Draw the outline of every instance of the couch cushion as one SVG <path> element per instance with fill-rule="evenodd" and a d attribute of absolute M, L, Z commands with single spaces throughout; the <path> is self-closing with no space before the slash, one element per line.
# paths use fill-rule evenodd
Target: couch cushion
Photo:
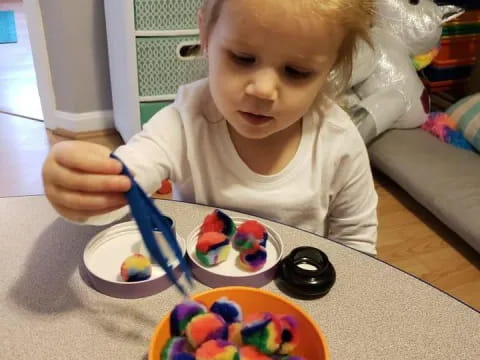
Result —
<path fill-rule="evenodd" d="M 382 135 L 369 146 L 369 152 L 373 166 L 377 168 L 391 178 L 402 187 L 414 198 L 428 209 L 444 223 L 459 235 L 475 249 L 480 253 L 480 155 L 475 153 L 456 148 L 440 141 L 428 133 L 420 129 L 410 129 L 408 130 L 391 130 Z"/>

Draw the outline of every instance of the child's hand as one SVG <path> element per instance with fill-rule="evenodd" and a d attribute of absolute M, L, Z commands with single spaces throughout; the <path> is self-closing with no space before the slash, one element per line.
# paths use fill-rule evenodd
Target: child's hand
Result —
<path fill-rule="evenodd" d="M 80 141 L 64 141 L 53 146 L 43 166 L 42 176 L 46 195 L 56 210 L 63 216 L 71 220 L 81 222 L 92 216 L 107 213 L 128 204 L 123 193 L 130 189 L 131 183 L 127 176 L 120 175 L 122 167 L 121 162 L 110 158 L 110 150 L 104 146 Z"/>

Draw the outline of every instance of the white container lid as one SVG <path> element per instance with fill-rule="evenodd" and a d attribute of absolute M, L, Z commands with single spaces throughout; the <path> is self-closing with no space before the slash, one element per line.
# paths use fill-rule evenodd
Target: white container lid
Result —
<path fill-rule="evenodd" d="M 149 257 L 144 245 L 141 235 L 135 222 L 131 221 L 112 226 L 96 235 L 87 245 L 84 251 L 83 262 L 84 267 L 83 271 L 87 278 L 85 280 L 95 289 L 109 296 L 124 298 L 136 298 L 148 296 L 161 292 L 172 285 L 161 267 L 152 261 L 152 274 L 149 279 L 137 282 L 125 282 L 120 275 L 121 266 L 126 258 L 136 253 Z M 178 279 L 181 274 L 178 261 L 167 244 L 161 232 L 156 232 L 155 236 L 162 251 L 170 262 Z M 177 239 L 184 255 L 186 247 L 184 240 L 177 233 Z"/>

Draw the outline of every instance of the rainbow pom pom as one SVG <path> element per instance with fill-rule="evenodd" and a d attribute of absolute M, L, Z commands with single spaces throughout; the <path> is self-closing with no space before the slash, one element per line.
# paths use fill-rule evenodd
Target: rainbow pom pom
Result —
<path fill-rule="evenodd" d="M 242 324 L 240 323 L 231 323 L 228 327 L 228 341 L 233 344 L 239 347 L 243 345 L 242 337 L 241 332 L 242 328 Z"/>
<path fill-rule="evenodd" d="M 225 234 L 212 232 L 209 232 L 202 234 L 198 240 L 196 247 L 196 254 L 197 258 L 203 265 L 207 266 L 211 266 L 216 265 L 226 260 L 230 251 L 230 244 L 229 240 Z"/>
<path fill-rule="evenodd" d="M 226 340 L 228 336 L 228 328 L 226 323 L 219 315 L 212 313 L 206 313 L 194 317 L 188 324 L 186 328 L 186 336 L 191 346 L 195 349 L 206 341 L 214 339 L 222 339 Z"/>
<path fill-rule="evenodd" d="M 202 224 L 200 231 L 200 235 L 209 232 L 219 232 L 225 234 L 229 239 L 235 234 L 236 230 L 236 226 L 232 219 L 228 215 L 217 209 L 214 212 L 206 216 Z"/>
<path fill-rule="evenodd" d="M 177 354 L 172 360 L 196 360 L 195 355 L 191 353 L 179 353 L 181 354 Z"/>
<path fill-rule="evenodd" d="M 267 259 L 267 252 L 265 248 L 260 246 L 255 249 L 247 250 L 241 252 L 239 258 L 239 265 L 246 270 L 252 272 L 260 270 L 266 263 Z"/>
<path fill-rule="evenodd" d="M 219 315 L 224 319 L 227 324 L 229 324 L 237 322 L 241 322 L 243 319 L 242 311 L 239 305 L 235 301 L 231 301 L 224 297 L 218 300 L 211 306 L 210 311 Z"/>
<path fill-rule="evenodd" d="M 269 313 L 254 313 L 247 317 L 247 318 L 243 323 L 243 327 L 241 331 L 243 343 L 254 346 L 263 353 L 268 355 L 272 355 L 279 349 L 282 344 L 282 327 L 278 319 Z"/>
<path fill-rule="evenodd" d="M 190 346 L 186 338 L 180 337 L 171 337 L 167 342 L 162 351 L 160 355 L 160 360 L 175 360 L 179 359 L 186 360 L 189 358 L 184 356 L 193 356 L 189 353 L 191 350 Z M 194 357 L 190 359 L 195 359 Z"/>
<path fill-rule="evenodd" d="M 207 312 L 207 309 L 204 305 L 194 301 L 188 300 L 174 307 L 170 315 L 170 327 L 172 336 L 184 336 L 186 328 L 189 323 L 194 317 Z"/>
<path fill-rule="evenodd" d="M 297 321 L 293 316 L 285 314 L 273 314 L 269 312 L 260 312 L 251 314 L 242 321 L 243 312 L 238 303 L 223 297 L 212 304 L 209 311 L 202 302 L 188 300 L 176 306 L 170 316 L 170 325 L 172 336 L 162 350 L 159 360 L 300 360 L 306 360 L 302 357 L 293 355 L 300 343 L 300 335 Z"/>
<path fill-rule="evenodd" d="M 130 256 L 122 263 L 121 268 L 121 276 L 124 281 L 129 282 L 134 282 L 146 280 L 150 278 L 152 271 L 152 266 L 150 260 L 144 256 L 140 254 L 135 254 Z"/>
<path fill-rule="evenodd" d="M 288 315 L 282 315 L 276 316 L 281 326 L 281 345 L 278 351 L 279 354 L 286 355 L 292 354 L 297 347 L 299 343 L 300 339 L 298 332 L 298 325 L 296 320 L 292 316 Z"/>
<path fill-rule="evenodd" d="M 215 339 L 206 342 L 199 347 L 196 352 L 196 360 L 240 360 L 239 352 L 237 347 L 227 341 L 220 339 Z"/>
<path fill-rule="evenodd" d="M 240 348 L 240 359 L 243 360 L 269 360 L 272 359 L 268 356 L 259 351 L 258 349 L 253 346 L 244 346 Z"/>
<path fill-rule="evenodd" d="M 268 239 L 268 234 L 264 226 L 254 220 L 248 220 L 243 223 L 238 227 L 237 232 L 233 240 L 233 247 L 239 251 L 255 249 L 259 246 L 266 247 L 266 243 Z"/>

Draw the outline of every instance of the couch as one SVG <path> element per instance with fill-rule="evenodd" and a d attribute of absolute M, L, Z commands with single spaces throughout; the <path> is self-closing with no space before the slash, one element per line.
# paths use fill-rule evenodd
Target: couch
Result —
<path fill-rule="evenodd" d="M 451 145 L 442 142 L 427 132 L 421 129 L 409 129 L 407 130 L 389 130 L 369 145 L 369 152 L 372 165 L 392 179 L 440 220 L 460 236 L 480 254 L 480 154 L 456 148 Z"/>

